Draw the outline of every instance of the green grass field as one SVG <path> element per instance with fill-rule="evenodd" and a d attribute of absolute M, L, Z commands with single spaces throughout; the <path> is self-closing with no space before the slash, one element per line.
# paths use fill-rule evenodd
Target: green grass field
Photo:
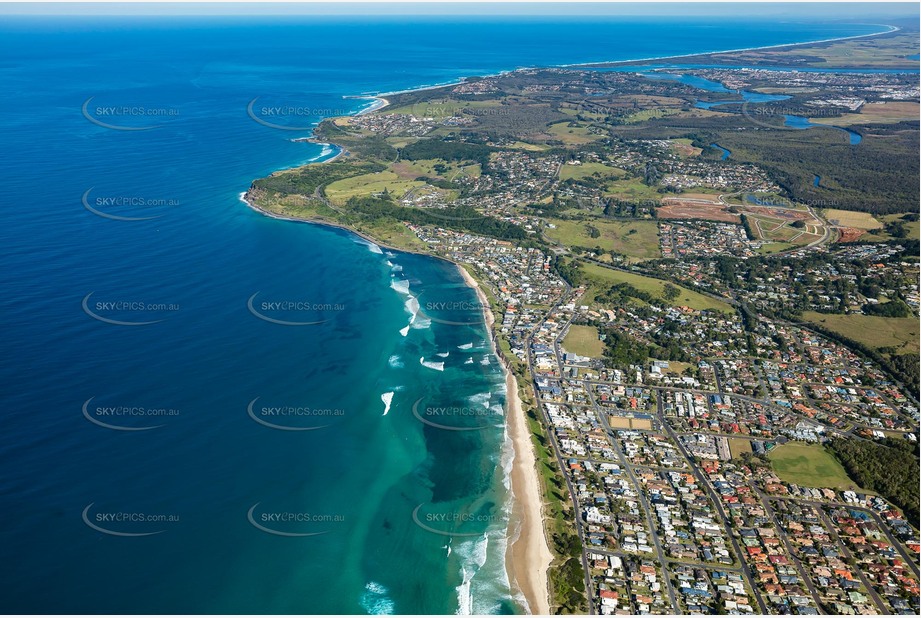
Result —
<path fill-rule="evenodd" d="M 880 123 L 884 124 L 900 122 L 904 120 L 917 121 L 919 116 L 918 102 L 891 102 L 870 103 L 863 106 L 858 113 L 852 113 L 844 114 L 838 117 L 823 117 L 809 120 L 819 124 L 827 124 L 835 126 L 846 126 L 858 124 Z"/>
<path fill-rule="evenodd" d="M 595 358 L 599 358 L 603 356 L 604 348 L 604 343 L 599 338 L 599 333 L 596 327 L 583 325 L 571 325 L 563 343 L 564 350 L 583 356 Z"/>
<path fill-rule="evenodd" d="M 501 102 L 496 99 L 487 99 L 476 101 L 447 98 L 441 98 L 388 109 L 383 113 L 408 114 L 421 117 L 441 119 L 463 114 L 464 109 L 481 109 L 496 108 L 501 106 Z"/>
<path fill-rule="evenodd" d="M 627 173 L 621 169 L 604 165 L 600 163 L 590 162 L 579 165 L 562 164 L 559 175 L 561 181 L 571 179 L 579 180 L 596 174 L 602 177 L 618 178 L 623 176 Z"/>
<path fill-rule="evenodd" d="M 802 316 L 804 320 L 818 324 L 872 348 L 887 347 L 898 347 L 898 353 L 905 353 L 918 350 L 921 332 L 918 319 L 913 317 L 899 318 L 891 318 L 858 314 L 841 315 L 837 314 L 825 314 L 814 312 L 804 312 Z"/>
<path fill-rule="evenodd" d="M 556 228 L 547 228 L 543 231 L 547 237 L 567 246 L 577 246 L 590 248 L 599 247 L 607 251 L 613 251 L 640 260 L 657 258 L 661 256 L 659 244 L 657 223 L 653 221 L 617 221 L 601 219 L 591 219 L 583 221 L 576 221 L 556 219 L 548 219 Z M 591 228 L 596 229 L 600 236 L 592 237 Z"/>
<path fill-rule="evenodd" d="M 565 146 L 587 144 L 604 137 L 603 135 L 595 134 L 590 133 L 587 127 L 583 125 L 569 126 L 571 122 L 562 122 L 551 125 L 548 129 L 549 134 L 563 142 Z"/>
<path fill-rule="evenodd" d="M 649 200 L 659 204 L 662 196 L 655 187 L 651 187 L 644 184 L 640 178 L 630 178 L 616 181 L 608 184 L 604 194 L 607 197 L 614 197 L 625 200 Z"/>
<path fill-rule="evenodd" d="M 259 207 L 282 216 L 305 220 L 323 222 L 341 226 L 344 222 L 342 212 L 329 207 L 321 200 L 295 195 L 288 195 L 280 198 L 272 196 L 264 197 L 257 201 Z M 379 243 L 408 251 L 422 251 L 428 247 L 413 232 L 399 222 L 384 219 L 367 222 L 350 222 L 349 227 L 372 237 Z"/>
<path fill-rule="evenodd" d="M 775 242 L 767 242 L 755 251 L 761 255 L 776 253 L 792 249 L 799 246 L 793 243 Z"/>
<path fill-rule="evenodd" d="M 619 271 L 593 264 L 583 263 L 580 268 L 584 274 L 592 283 L 593 290 L 587 292 L 586 297 L 593 301 L 596 293 L 602 286 L 606 288 L 619 283 L 628 283 L 640 290 L 645 291 L 661 299 L 665 303 L 662 294 L 666 281 L 636 274 Z M 726 312 L 733 312 L 732 307 L 726 303 L 676 285 L 682 293 L 672 305 L 677 306 L 685 306 L 699 310 L 709 309 Z"/>
<path fill-rule="evenodd" d="M 387 190 L 395 199 L 400 197 L 412 188 L 422 186 L 426 183 L 402 179 L 395 173 L 389 170 L 376 173 L 365 174 L 333 182 L 325 188 L 326 196 L 335 204 L 343 204 L 350 198 L 356 196 L 367 196 Z"/>
<path fill-rule="evenodd" d="M 869 213 L 834 209 L 826 209 L 822 211 L 823 215 L 831 224 L 868 230 L 879 228 L 883 225 Z"/>
<path fill-rule="evenodd" d="M 921 236 L 921 222 L 917 221 L 903 222 L 908 232 L 907 239 L 918 240 Z M 861 236 L 860 241 L 880 241 L 884 242 L 895 238 L 883 230 L 882 233 L 876 234 L 871 233 Z M 878 228 L 882 228 L 887 223 L 901 220 L 904 214 L 889 214 L 875 217 L 881 222 Z"/>
<path fill-rule="evenodd" d="M 752 452 L 751 442 L 749 439 L 741 438 L 728 438 L 731 456 L 734 458 L 740 457 L 742 453 L 748 452 Z"/>
<path fill-rule="evenodd" d="M 849 477 L 840 463 L 819 444 L 809 444 L 790 442 L 773 449 L 770 453 L 769 458 L 778 477 L 787 482 L 809 487 L 860 490 L 859 486 Z"/>
<path fill-rule="evenodd" d="M 546 145 L 540 144 L 534 144 L 526 142 L 520 141 L 516 141 L 508 145 L 508 149 L 509 148 L 534 152 L 542 152 L 550 149 L 550 147 Z"/>
<path fill-rule="evenodd" d="M 421 176 L 444 179 L 452 182 L 463 177 L 479 177 L 482 172 L 479 164 L 468 164 L 450 163 L 440 159 L 424 159 L 413 161 L 403 160 L 390 165 L 389 169 L 403 179 L 412 180 Z M 436 170 L 435 166 L 440 166 L 441 172 Z"/>
<path fill-rule="evenodd" d="M 678 361 L 669 361 L 669 365 L 668 369 L 664 370 L 663 369 L 663 373 L 668 374 L 682 375 L 687 369 L 691 369 L 697 366 L 693 363 L 682 362 Z M 653 359 L 656 360 L 661 360 L 659 359 Z"/>
<path fill-rule="evenodd" d="M 625 120 L 629 124 L 644 122 L 656 118 L 661 118 L 666 116 L 677 115 L 681 113 L 680 109 L 656 108 L 638 111 L 628 115 Z"/>
<path fill-rule="evenodd" d="M 579 109 L 572 107 L 567 107 L 568 104 L 563 103 L 559 110 L 562 113 L 574 117 L 580 116 L 587 119 L 595 121 L 603 120 L 606 116 L 605 114 L 594 112 L 590 112 L 583 109 Z"/>

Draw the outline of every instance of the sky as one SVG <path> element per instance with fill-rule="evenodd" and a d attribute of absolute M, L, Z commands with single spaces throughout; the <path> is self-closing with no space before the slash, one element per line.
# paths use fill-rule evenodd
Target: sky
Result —
<path fill-rule="evenodd" d="M 918 17 L 920 4 L 913 2 L 712 2 L 707 3 L 685 2 L 497 2 L 481 1 L 461 3 L 432 1 L 392 2 L 378 0 L 374 1 L 304 2 L 276 2 L 266 3 L 244 2 L 64 2 L 0 3 L 0 14 L 77 15 L 313 15 L 368 15 L 375 14 L 398 15 L 619 15 L 719 16 L 730 15 L 736 17 L 760 16 L 821 17 L 827 20 L 830 14 L 841 20 L 878 20 L 890 17 Z"/>

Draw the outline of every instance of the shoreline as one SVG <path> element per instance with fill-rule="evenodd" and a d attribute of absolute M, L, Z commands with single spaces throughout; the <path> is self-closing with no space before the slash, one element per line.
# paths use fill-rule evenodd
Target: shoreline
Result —
<path fill-rule="evenodd" d="M 388 246 L 363 233 L 338 223 L 280 215 L 259 207 L 250 199 L 248 191 L 240 193 L 239 199 L 259 214 L 278 220 L 324 226 L 352 234 L 383 249 L 426 256 L 450 263 L 459 271 L 466 285 L 474 290 L 482 307 L 482 314 L 490 339 L 493 354 L 499 361 L 506 379 L 506 427 L 513 449 L 512 470 L 510 474 L 511 510 L 507 536 L 509 543 L 505 558 L 507 575 L 512 590 L 524 596 L 531 614 L 550 615 L 549 570 L 554 557 L 547 540 L 543 517 L 543 502 L 536 467 L 538 462 L 531 441 L 526 417 L 519 398 L 517 381 L 495 345 L 494 317 L 488 301 L 478 282 L 463 265 L 447 258 L 429 253 Z"/>
<path fill-rule="evenodd" d="M 456 263 L 443 257 L 426 252 L 392 246 L 381 242 L 369 235 L 337 222 L 316 219 L 291 217 L 268 211 L 256 205 L 249 197 L 248 189 L 238 195 L 239 200 L 244 203 L 252 210 L 266 217 L 283 221 L 321 226 L 336 229 L 354 235 L 382 249 L 417 255 L 421 255 L 449 262 L 456 265 Z"/>
<path fill-rule="evenodd" d="M 886 31 L 809 41 L 804 41 L 772 45 L 674 55 L 620 60 L 608 60 L 526 67 L 521 67 L 499 71 L 478 77 L 487 78 L 500 76 L 520 71 L 546 69 L 571 69 L 613 66 L 628 66 L 632 64 L 639 63 L 724 54 L 787 48 L 819 44 L 879 36 L 903 30 L 899 27 L 887 24 L 867 24 L 876 25 L 888 28 Z M 368 95 L 354 95 L 346 98 L 371 98 L 383 100 L 390 104 L 386 97 L 440 89 L 463 84 L 469 80 L 469 76 L 462 76 L 450 82 L 442 84 L 417 87 Z M 377 110 L 367 109 L 354 115 L 359 115 Z"/>
<path fill-rule="evenodd" d="M 537 470 L 538 463 L 526 417 L 519 397 L 517 380 L 496 346 L 495 319 L 486 296 L 475 278 L 459 263 L 426 250 L 414 250 L 389 246 L 360 231 L 333 221 L 285 216 L 265 210 L 254 203 L 248 189 L 240 194 L 240 199 L 256 212 L 274 219 L 325 226 L 347 232 L 384 249 L 436 258 L 452 263 L 459 271 L 466 284 L 474 289 L 483 308 L 483 319 L 490 336 L 493 354 L 499 360 L 506 378 L 506 429 L 513 448 L 513 461 L 510 475 L 511 509 L 508 532 L 508 544 L 505 560 L 510 587 L 524 597 L 530 614 L 549 615 L 551 610 L 549 570 L 555 557 L 549 545 L 544 524 L 542 491 Z M 485 79 L 524 70 L 555 69 L 619 65 L 693 57 L 803 46 L 885 35 L 902 29 L 886 24 L 889 30 L 870 34 L 741 49 L 619 61 L 583 63 L 542 67 L 523 67 L 483 76 Z M 373 99 L 372 105 L 349 116 L 359 116 L 381 110 L 392 103 L 386 97 L 452 87 L 468 82 L 466 76 L 448 83 L 377 94 L 345 97 Z M 330 143 L 340 151 L 329 159 L 306 164 L 322 164 L 349 154 L 343 146 Z M 321 144 L 312 135 L 304 141 Z"/>
<path fill-rule="evenodd" d="M 508 439 L 512 442 L 513 452 L 512 470 L 510 474 L 511 510 L 508 531 L 509 544 L 505 556 L 507 576 L 512 590 L 524 596 L 530 613 L 536 615 L 550 615 L 549 570 L 554 557 L 548 544 L 544 525 L 541 489 L 536 468 L 538 461 L 532 445 L 526 417 L 518 393 L 517 380 L 496 348 L 494 327 L 495 319 L 487 299 L 479 283 L 464 266 L 455 263 L 466 284 L 475 291 L 483 309 L 484 321 L 489 331 L 493 353 L 501 364 L 506 380 L 506 424 Z"/>
<path fill-rule="evenodd" d="M 854 35 L 843 37 L 837 37 L 813 41 L 806 41 L 766 46 L 759 46 L 726 50 L 674 55 L 625 60 L 619 60 L 565 64 L 556 65 L 557 68 L 616 66 L 627 66 L 636 63 L 655 61 L 665 61 L 675 59 L 735 53 L 776 49 L 828 43 L 840 41 L 879 36 L 902 30 L 898 27 L 886 24 L 877 24 L 890 29 L 886 31 L 861 35 Z"/>
<path fill-rule="evenodd" d="M 353 96 L 345 96 L 342 98 L 355 99 L 360 99 L 373 100 L 372 104 L 366 108 L 358 111 L 353 114 L 353 116 L 360 116 L 374 112 L 388 106 L 390 103 L 384 96 L 390 93 L 385 93 L 381 95 Z"/>

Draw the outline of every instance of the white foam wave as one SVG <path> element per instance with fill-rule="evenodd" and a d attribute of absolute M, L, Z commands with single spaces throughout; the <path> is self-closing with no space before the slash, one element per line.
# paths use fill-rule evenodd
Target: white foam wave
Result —
<path fill-rule="evenodd" d="M 461 568 L 462 582 L 456 589 L 458 594 L 458 608 L 456 614 L 461 615 L 471 615 L 478 612 L 474 612 L 472 590 L 473 578 L 486 562 L 489 542 L 489 536 L 484 534 L 484 536 L 461 543 L 456 552 L 462 557 L 463 563 Z"/>
<path fill-rule="evenodd" d="M 465 364 L 473 364 L 473 362 L 474 362 L 472 358 L 468 358 L 464 363 Z"/>
<path fill-rule="evenodd" d="M 418 301 L 415 296 L 410 295 L 405 302 L 404 305 L 405 310 L 411 315 L 413 321 L 417 317 L 420 307 Z"/>
<path fill-rule="evenodd" d="M 475 406 L 482 406 L 486 408 L 490 408 L 490 401 L 492 396 L 492 392 L 486 392 L 473 395 L 468 397 L 468 401 Z"/>
<path fill-rule="evenodd" d="M 455 545 L 454 555 L 460 561 L 462 583 L 457 588 L 458 614 L 491 615 L 502 612 L 502 603 L 497 599 L 512 599 L 530 614 L 527 601 L 520 592 L 512 592 L 506 569 L 506 557 L 510 541 L 520 533 L 520 528 L 513 530 L 508 529 L 510 511 L 513 499 L 510 488 L 511 471 L 514 459 L 514 449 L 506 426 L 503 430 L 503 441 L 498 464 L 502 471 L 502 480 L 507 498 L 501 506 L 501 519 L 504 523 L 486 532 L 483 537 L 471 539 Z M 472 396 L 480 400 L 485 398 L 481 394 Z M 494 391 L 492 395 L 498 395 L 500 391 Z M 491 409 L 502 406 L 492 405 Z"/>
<path fill-rule="evenodd" d="M 390 287 L 396 291 L 402 294 L 409 294 L 409 285 L 410 285 L 408 280 L 402 280 L 394 278 L 391 281 Z"/>
<path fill-rule="evenodd" d="M 436 354 L 438 357 L 445 358 L 449 357 L 450 353 L 451 352 L 445 352 L 441 353 L 438 353 Z"/>
<path fill-rule="evenodd" d="M 319 161 L 328 157 L 336 151 L 330 144 L 322 144 L 323 148 L 322 148 L 320 153 L 313 157 L 307 159 L 307 162 L 314 162 Z M 289 141 L 295 142 L 306 141 L 302 138 L 295 138 Z"/>
<path fill-rule="evenodd" d="M 407 326 L 405 327 L 399 331 L 402 336 L 405 337 L 407 336 L 410 329 L 410 326 Z"/>
<path fill-rule="evenodd" d="M 435 362 L 425 361 L 424 357 L 420 357 L 420 362 L 423 366 L 439 371 L 444 371 L 444 362 Z"/>
<path fill-rule="evenodd" d="M 381 399 L 384 404 L 384 411 L 382 416 L 386 416 L 390 410 L 392 401 L 395 392 L 386 392 L 381 395 Z"/>
<path fill-rule="evenodd" d="M 472 606 L 471 589 L 473 572 L 468 573 L 467 569 L 461 566 L 462 583 L 456 587 L 458 599 L 458 608 L 456 612 L 457 615 L 472 615 Z"/>
<path fill-rule="evenodd" d="M 473 347 L 473 343 L 471 341 L 470 343 L 464 344 L 457 346 L 458 349 L 463 350 L 468 350 L 472 348 Z"/>
<path fill-rule="evenodd" d="M 491 364 L 490 357 L 487 355 L 483 357 L 483 358 L 480 362 L 481 365 L 487 366 Z"/>
<path fill-rule="evenodd" d="M 391 368 L 398 369 L 403 368 L 404 364 L 401 359 L 399 355 L 391 355 L 388 360 L 388 364 Z"/>
<path fill-rule="evenodd" d="M 383 251 L 380 246 L 364 238 L 354 238 L 354 242 L 367 246 L 372 253 L 379 254 L 383 254 Z"/>
<path fill-rule="evenodd" d="M 361 595 L 360 602 L 361 606 L 371 615 L 389 615 L 395 613 L 395 603 L 388 595 L 388 590 L 382 585 L 375 582 L 369 582 L 365 587 L 365 591 Z"/>
<path fill-rule="evenodd" d="M 414 314 L 411 324 L 413 329 L 426 329 L 430 327 L 432 322 L 428 317 L 423 314 L 420 316 L 417 309 L 417 314 Z"/>

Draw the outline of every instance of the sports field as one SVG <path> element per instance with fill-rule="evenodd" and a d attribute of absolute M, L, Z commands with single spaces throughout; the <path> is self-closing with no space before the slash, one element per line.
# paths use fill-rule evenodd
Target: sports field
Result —
<path fill-rule="evenodd" d="M 731 454 L 733 458 L 737 458 L 741 456 L 742 453 L 748 452 L 752 452 L 751 441 L 746 438 L 728 438 L 729 445 Z"/>
<path fill-rule="evenodd" d="M 595 358 L 599 358 L 603 356 L 604 348 L 604 343 L 599 338 L 599 333 L 597 328 L 593 326 L 583 325 L 571 325 L 563 343 L 563 347 L 566 351 L 583 356 Z"/>
<path fill-rule="evenodd" d="M 790 442 L 775 448 L 771 451 L 769 457 L 776 473 L 783 481 L 809 487 L 859 490 L 860 489 L 850 478 L 840 463 L 819 444 L 809 444 L 794 442 Z"/>

